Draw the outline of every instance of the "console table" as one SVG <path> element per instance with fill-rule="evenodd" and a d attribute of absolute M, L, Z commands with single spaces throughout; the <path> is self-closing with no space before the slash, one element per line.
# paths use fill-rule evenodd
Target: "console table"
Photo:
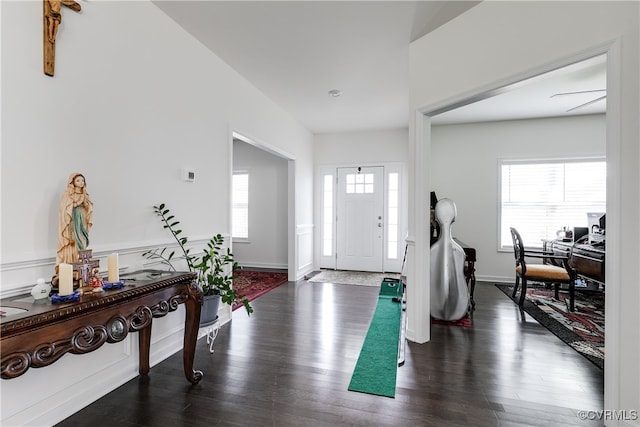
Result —
<path fill-rule="evenodd" d="M 162 317 L 176 310 L 180 304 L 185 304 L 186 312 L 183 352 L 184 375 L 191 384 L 197 384 L 203 376 L 202 372 L 193 370 L 193 366 L 203 294 L 201 290 L 194 281 L 195 273 L 162 272 L 153 270 L 144 270 L 122 276 L 125 286 L 119 289 L 81 295 L 79 301 L 56 304 L 52 304 L 49 299 L 35 300 L 30 295 L 14 297 L 0 300 L 1 309 L 4 313 L 0 319 L 1 379 L 13 379 L 23 374 L 31 367 L 38 368 L 50 365 L 58 360 L 66 353 L 81 354 L 92 352 L 106 343 L 115 343 L 124 340 L 130 332 L 138 332 L 139 346 L 139 374 L 146 375 L 149 371 L 149 358 L 152 318 Z"/>

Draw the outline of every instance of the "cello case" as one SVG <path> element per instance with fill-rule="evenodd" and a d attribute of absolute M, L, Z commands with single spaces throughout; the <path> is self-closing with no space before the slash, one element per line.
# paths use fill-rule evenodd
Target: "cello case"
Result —
<path fill-rule="evenodd" d="M 455 204 L 452 200 L 444 198 L 437 202 L 435 209 L 435 216 L 440 225 L 441 233 L 438 240 L 430 248 L 430 300 L 431 316 L 436 319 L 451 321 L 459 320 L 465 316 L 469 307 L 469 292 L 464 273 L 464 265 L 466 257 L 463 248 L 453 240 L 451 233 L 451 227 L 455 219 L 457 212 Z"/>

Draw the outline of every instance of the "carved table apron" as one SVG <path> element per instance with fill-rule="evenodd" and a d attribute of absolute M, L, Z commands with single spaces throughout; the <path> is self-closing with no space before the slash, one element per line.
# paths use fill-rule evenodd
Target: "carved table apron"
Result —
<path fill-rule="evenodd" d="M 47 299 L 35 301 L 31 296 L 12 297 L 0 301 L 3 310 L 10 308 L 26 310 L 20 313 L 3 316 L 0 323 L 1 373 L 2 379 L 12 379 L 25 373 L 30 367 L 37 368 L 50 365 L 67 353 L 82 354 L 96 350 L 105 343 L 121 342 L 131 332 L 139 332 L 139 374 L 146 375 L 149 371 L 149 359 L 152 317 L 161 317 L 177 309 L 180 304 L 185 303 L 186 313 L 183 350 L 184 373 L 188 381 L 195 384 L 202 378 L 202 372 L 193 370 L 193 366 L 203 292 L 194 282 L 195 274 L 146 270 L 122 276 L 126 286 L 120 289 L 79 296 L 79 301 L 57 304 L 53 304 Z"/>

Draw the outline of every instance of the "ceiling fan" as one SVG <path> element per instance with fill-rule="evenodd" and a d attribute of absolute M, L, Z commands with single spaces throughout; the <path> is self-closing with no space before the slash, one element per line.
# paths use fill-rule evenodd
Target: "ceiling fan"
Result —
<path fill-rule="evenodd" d="M 604 93 L 604 95 L 599 96 L 594 99 L 571 108 L 565 112 L 570 112 L 575 110 L 595 103 L 606 99 L 606 89 L 596 89 L 598 90 L 593 90 L 579 91 L 571 92 L 557 93 L 551 96 L 551 98 L 559 96 L 574 95 L 592 93 Z"/>

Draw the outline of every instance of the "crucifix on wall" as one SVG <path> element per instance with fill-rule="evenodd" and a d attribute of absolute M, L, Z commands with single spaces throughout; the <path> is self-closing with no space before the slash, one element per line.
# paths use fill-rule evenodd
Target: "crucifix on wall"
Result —
<path fill-rule="evenodd" d="M 76 12 L 80 12 L 81 8 L 79 3 L 73 0 L 43 0 L 43 47 L 44 73 L 50 76 L 54 76 L 55 54 L 55 45 L 58 28 L 62 20 L 61 7 L 63 5 Z"/>

